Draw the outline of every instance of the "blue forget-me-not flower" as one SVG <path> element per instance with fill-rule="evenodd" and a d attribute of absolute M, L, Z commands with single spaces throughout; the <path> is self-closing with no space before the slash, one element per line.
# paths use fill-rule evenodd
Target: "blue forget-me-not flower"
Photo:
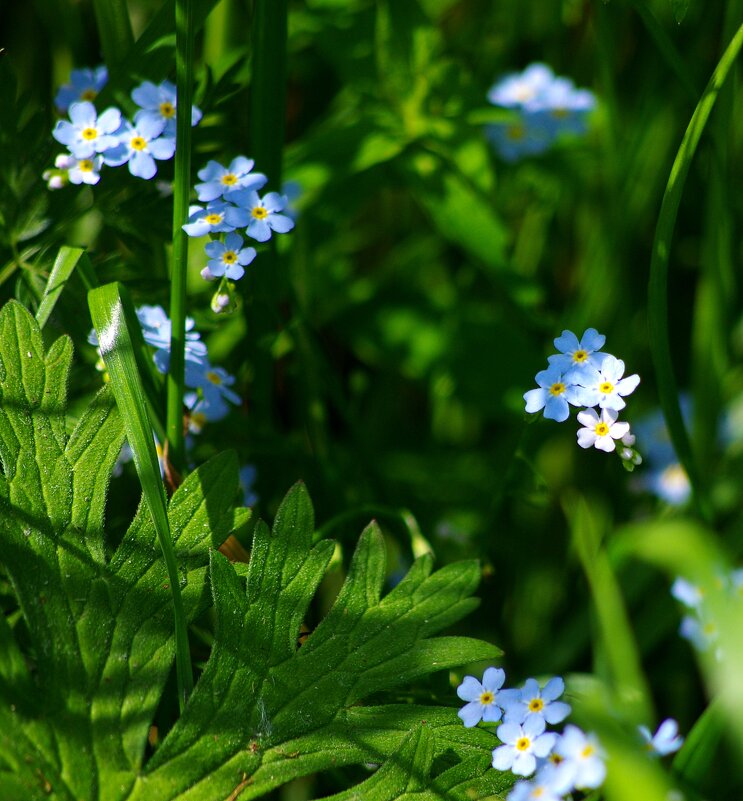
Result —
<path fill-rule="evenodd" d="M 458 715 L 467 728 L 474 727 L 482 720 L 486 722 L 498 722 L 501 718 L 502 710 L 498 702 L 498 693 L 505 680 L 505 673 L 501 668 L 490 667 L 485 670 L 482 683 L 472 676 L 466 676 L 457 689 L 457 696 L 468 703 L 458 711 Z"/>
<path fill-rule="evenodd" d="M 127 162 L 129 171 L 134 176 L 146 179 L 152 178 L 157 172 L 155 160 L 166 160 L 173 157 L 176 144 L 174 139 L 163 135 L 164 121 L 150 118 L 140 118 L 134 126 L 126 120 L 118 134 L 118 147 L 108 150 L 104 154 L 104 162 L 110 166 L 120 166 Z"/>
<path fill-rule="evenodd" d="M 211 241 L 205 247 L 205 252 L 210 258 L 208 265 L 200 272 L 203 278 L 210 280 L 223 276 L 232 280 L 239 280 L 244 274 L 244 268 L 254 260 L 257 252 L 254 247 L 243 247 L 244 240 L 239 234 L 232 232 L 227 234 L 224 241 Z"/>
<path fill-rule="evenodd" d="M 52 133 L 53 137 L 59 142 L 67 146 L 71 153 L 78 159 L 87 159 L 118 145 L 116 134 L 121 125 L 121 112 L 115 108 L 108 108 L 99 117 L 93 104 L 88 101 L 73 103 L 69 108 L 70 121 L 64 120 L 58 121 Z"/>
<path fill-rule="evenodd" d="M 269 192 L 262 199 L 255 190 L 238 190 L 230 195 L 230 200 L 248 212 L 249 220 L 246 233 L 250 237 L 260 242 L 269 241 L 273 232 L 286 233 L 294 228 L 294 221 L 288 216 L 281 213 L 286 205 L 286 199 L 276 192 Z"/>
<path fill-rule="evenodd" d="M 239 155 L 226 167 L 213 160 L 208 161 L 207 166 L 196 173 L 202 182 L 195 185 L 199 201 L 206 202 L 214 200 L 220 197 L 231 200 L 228 195 L 238 190 L 259 190 L 267 183 L 267 177 L 261 173 L 252 173 L 255 161 Z"/>
<path fill-rule="evenodd" d="M 175 137 L 176 133 L 176 124 L 177 102 L 176 87 L 167 80 L 158 85 L 146 80 L 131 92 L 131 97 L 140 108 L 135 115 L 135 124 L 139 125 L 142 120 L 148 120 L 154 123 L 162 120 L 164 136 Z M 202 112 L 196 106 L 192 106 L 191 113 L 191 125 L 195 126 L 201 120 Z"/>
<path fill-rule="evenodd" d="M 70 74 L 70 82 L 60 87 L 56 94 L 54 102 L 60 113 L 66 113 L 71 104 L 80 101 L 93 102 L 108 80 L 108 72 L 106 67 L 102 65 L 95 68 L 85 68 L 73 69 Z"/>
<path fill-rule="evenodd" d="M 637 728 L 648 751 L 652 754 L 660 756 L 665 756 L 679 750 L 683 744 L 684 738 L 678 733 L 678 724 L 674 719 L 668 718 L 662 722 L 654 734 L 651 733 L 648 727 L 642 725 Z"/>

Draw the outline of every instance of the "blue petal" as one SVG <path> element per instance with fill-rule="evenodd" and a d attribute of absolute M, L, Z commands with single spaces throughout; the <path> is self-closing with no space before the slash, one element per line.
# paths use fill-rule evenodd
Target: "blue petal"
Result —
<path fill-rule="evenodd" d="M 569 416 L 569 408 L 567 400 L 562 396 L 556 396 L 550 395 L 544 407 L 544 417 L 559 422 L 565 421 Z"/>
<path fill-rule="evenodd" d="M 134 153 L 129 160 L 128 168 L 130 173 L 135 176 L 145 179 L 151 179 L 156 174 L 157 170 L 154 159 L 147 153 L 140 151 Z"/>
<path fill-rule="evenodd" d="M 153 110 L 159 109 L 160 99 L 160 92 L 157 86 L 153 83 L 149 81 L 145 81 L 139 86 L 132 90 L 131 96 L 135 103 L 143 108 Z"/>
<path fill-rule="evenodd" d="M 580 347 L 588 351 L 597 351 L 601 349 L 605 343 L 606 337 L 598 333 L 596 329 L 590 328 L 584 332 L 580 342 Z"/>
<path fill-rule="evenodd" d="M 571 331 L 567 330 L 563 330 L 562 335 L 554 340 L 554 344 L 558 351 L 565 353 L 571 353 L 581 347 L 576 335 Z"/>

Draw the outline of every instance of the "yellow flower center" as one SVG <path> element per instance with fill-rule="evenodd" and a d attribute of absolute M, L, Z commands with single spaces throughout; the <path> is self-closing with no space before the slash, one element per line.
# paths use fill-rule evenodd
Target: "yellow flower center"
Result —
<path fill-rule="evenodd" d="M 89 127 L 82 130 L 81 134 L 82 138 L 88 141 L 92 141 L 98 137 L 97 129 Z"/>
<path fill-rule="evenodd" d="M 93 161 L 89 159 L 84 159 L 79 161 L 78 166 L 82 172 L 86 172 L 93 171 Z"/>
<path fill-rule="evenodd" d="M 555 765 L 558 765 L 562 762 L 564 758 L 560 755 L 556 753 L 553 752 L 549 757 L 550 762 Z"/>
<path fill-rule="evenodd" d="M 132 149 L 138 151 L 142 151 L 146 149 L 147 143 L 143 137 L 139 136 L 134 136 L 130 141 L 130 145 Z"/>
<path fill-rule="evenodd" d="M 587 351 L 581 349 L 574 352 L 572 358 L 574 362 L 578 363 L 582 363 L 586 361 L 588 357 Z"/>
<path fill-rule="evenodd" d="M 222 215 L 217 213 L 211 213 L 206 215 L 204 219 L 208 224 L 212 225 L 216 225 L 222 222 Z"/>
<path fill-rule="evenodd" d="M 540 798 L 544 793 L 544 788 L 538 786 L 532 790 L 531 795 L 532 798 Z"/>
<path fill-rule="evenodd" d="M 159 106 L 160 115 L 168 119 L 175 117 L 176 111 L 175 107 L 172 103 L 168 101 L 163 101 Z"/>
<path fill-rule="evenodd" d="M 566 388 L 564 383 L 560 382 L 556 382 L 551 386 L 549 390 L 550 394 L 556 397 L 564 393 Z"/>
<path fill-rule="evenodd" d="M 614 385 L 610 382 L 606 381 L 599 385 L 599 391 L 604 394 L 610 394 L 614 389 Z"/>
<path fill-rule="evenodd" d="M 237 262 L 237 254 L 233 251 L 226 251 L 222 257 L 223 262 L 229 264 L 233 264 Z"/>
<path fill-rule="evenodd" d="M 269 215 L 268 210 L 261 206 L 255 206 L 251 211 L 251 215 L 256 219 L 261 220 L 265 219 Z"/>
<path fill-rule="evenodd" d="M 233 186 L 237 184 L 237 176 L 233 174 L 229 173 L 220 178 L 222 184 L 226 186 Z"/>
<path fill-rule="evenodd" d="M 717 631 L 715 623 L 709 622 L 703 626 L 703 633 L 708 636 L 714 635 Z"/>
<path fill-rule="evenodd" d="M 222 384 L 222 380 L 218 373 L 213 371 L 209 371 L 206 375 L 207 379 L 212 383 L 218 386 Z"/>
<path fill-rule="evenodd" d="M 603 422 L 596 423 L 595 430 L 596 436 L 606 436 L 609 432 L 609 427 L 607 423 Z"/>
<path fill-rule="evenodd" d="M 559 107 L 552 110 L 552 116 L 557 119 L 563 119 L 568 116 L 569 112 L 566 108 L 559 108 Z"/>
<path fill-rule="evenodd" d="M 586 745 L 581 752 L 580 755 L 583 758 L 588 758 L 593 755 L 595 750 L 592 745 Z"/>
<path fill-rule="evenodd" d="M 81 100 L 91 102 L 96 98 L 98 93 L 95 89 L 91 88 L 87 88 L 81 92 L 80 97 Z"/>
<path fill-rule="evenodd" d="M 522 140 L 525 136 L 525 129 L 523 125 L 516 124 L 508 127 L 506 131 L 507 138 L 513 141 L 518 141 Z"/>
<path fill-rule="evenodd" d="M 494 700 L 494 695 L 491 691 L 486 691 L 481 694 L 480 699 L 480 703 L 483 705 L 491 705 Z"/>
<path fill-rule="evenodd" d="M 531 742 L 528 737 L 521 737 L 516 741 L 515 746 L 516 750 L 521 751 L 525 751 L 529 749 Z"/>
<path fill-rule="evenodd" d="M 542 710 L 544 706 L 544 701 L 540 698 L 535 698 L 529 701 L 528 708 L 530 712 L 538 712 Z"/>

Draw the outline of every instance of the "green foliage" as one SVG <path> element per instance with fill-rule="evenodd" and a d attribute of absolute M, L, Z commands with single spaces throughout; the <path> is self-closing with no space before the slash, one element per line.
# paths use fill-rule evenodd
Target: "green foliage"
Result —
<path fill-rule="evenodd" d="M 382 703 L 384 693 L 438 670 L 498 656 L 498 649 L 475 639 L 434 635 L 474 609 L 479 570 L 476 562 L 455 563 L 433 573 L 431 555 L 418 559 L 395 589 L 383 596 L 386 547 L 375 523 L 362 534 L 341 590 L 332 608 L 301 647 L 296 646 L 300 627 L 333 553 L 334 543 L 322 540 L 313 546 L 314 514 L 305 487 L 297 484 L 281 504 L 272 531 L 260 521 L 254 527 L 250 564 L 240 572 L 215 550 L 230 533 L 244 527 L 249 511 L 232 507 L 238 485 L 234 454 L 218 455 L 190 474 L 168 503 L 168 523 L 178 561 L 184 608 L 191 621 L 209 606 L 209 585 L 216 615 L 215 643 L 185 711 L 150 757 L 146 740 L 175 657 L 171 597 L 149 509 L 144 501 L 118 547 L 105 536 L 104 517 L 107 485 L 126 428 L 108 387 L 100 391 L 69 437 L 65 429 L 65 394 L 72 347 L 65 336 L 45 351 L 37 322 L 17 302 L 9 302 L 0 313 L 0 453 L 4 474 L 0 483 L 0 561 L 12 583 L 21 614 L 12 626 L 0 615 L 0 783 L 7 801 L 30 799 L 184 800 L 258 797 L 299 776 L 340 766 L 373 763 L 381 767 L 352 791 L 373 799 L 470 799 L 498 797 L 511 781 L 488 768 L 492 737 L 484 731 L 465 732 L 453 708 Z M 376 699 L 374 706 L 361 705 L 368 695 Z"/>

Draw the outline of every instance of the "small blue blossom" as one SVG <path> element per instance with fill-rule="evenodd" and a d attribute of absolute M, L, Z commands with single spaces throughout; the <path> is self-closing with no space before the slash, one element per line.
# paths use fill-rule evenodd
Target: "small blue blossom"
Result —
<path fill-rule="evenodd" d="M 155 348 L 169 351 L 171 339 L 171 321 L 162 307 L 153 305 L 142 305 L 137 308 L 136 313 L 142 329 L 145 342 Z M 191 354 L 195 357 L 204 357 L 207 352 L 206 344 L 200 341 L 200 334 L 194 330 L 194 319 L 187 317 L 185 323 L 186 354 Z"/>
<path fill-rule="evenodd" d="M 520 73 L 511 73 L 499 79 L 488 92 L 488 100 L 494 105 L 509 108 L 516 108 L 523 107 L 528 109 L 532 103 L 545 93 L 555 78 L 553 71 L 546 64 L 534 63 Z"/>
<path fill-rule="evenodd" d="M 254 161 L 243 156 L 239 156 L 233 160 L 227 169 L 213 159 L 209 161 L 205 167 L 196 174 L 204 182 L 195 185 L 198 199 L 203 202 L 211 201 L 221 197 L 225 197 L 237 190 L 259 190 L 267 183 L 267 177 L 261 173 L 252 173 Z"/>
<path fill-rule="evenodd" d="M 543 115 L 520 113 L 514 119 L 487 125 L 485 131 L 486 136 L 493 146 L 500 157 L 505 161 L 511 163 L 515 162 L 526 156 L 540 155 L 550 148 L 554 140 L 554 134 Z"/>
<path fill-rule="evenodd" d="M 639 726 L 638 729 L 648 751 L 654 755 L 663 756 L 673 753 L 679 750 L 683 744 L 684 738 L 678 732 L 678 723 L 673 719 L 669 718 L 662 722 L 655 734 L 651 734 L 650 730 L 645 726 Z"/>
<path fill-rule="evenodd" d="M 260 242 L 268 241 L 271 237 L 272 231 L 278 233 L 285 233 L 294 228 L 294 221 L 288 216 L 281 214 L 287 203 L 286 199 L 275 192 L 269 192 L 261 199 L 255 190 L 238 190 L 230 194 L 230 200 L 238 205 L 248 213 L 249 222 L 246 233 L 250 237 Z"/>
<path fill-rule="evenodd" d="M 534 779 L 530 781 L 520 781 L 516 783 L 507 797 L 506 801 L 561 801 L 572 788 L 569 774 L 564 771 L 559 771 L 555 766 L 548 764 L 541 768 Z"/>
<path fill-rule="evenodd" d="M 104 162 L 110 166 L 119 166 L 127 162 L 129 172 L 134 176 L 149 180 L 157 174 L 156 160 L 166 160 L 173 157 L 175 150 L 175 140 L 163 135 L 164 121 L 141 117 L 134 126 L 126 120 L 118 134 L 118 146 L 104 153 Z"/>
<path fill-rule="evenodd" d="M 458 715 L 463 722 L 465 727 L 474 727 L 482 720 L 486 722 L 496 722 L 500 720 L 502 712 L 497 702 L 498 692 L 505 680 L 505 672 L 499 668 L 490 667 L 484 671 L 482 683 L 472 676 L 466 676 L 457 689 L 457 696 L 468 703 L 458 711 Z"/>
<path fill-rule="evenodd" d="M 210 257 L 210 261 L 201 273 L 202 277 L 208 280 L 224 276 L 231 280 L 239 280 L 244 274 L 244 268 L 254 260 L 257 254 L 255 248 L 251 247 L 242 248 L 244 239 L 236 233 L 227 233 L 224 242 L 218 241 L 209 242 L 205 247 L 205 252 Z"/>
<path fill-rule="evenodd" d="M 563 694 L 565 685 L 561 677 L 552 677 L 541 690 L 539 684 L 534 678 L 528 679 L 521 690 L 507 690 L 500 694 L 502 698 L 501 704 L 504 708 L 504 722 L 511 723 L 522 723 L 531 717 L 541 717 L 547 724 L 556 724 L 562 721 L 570 714 L 571 708 L 568 704 L 557 700 Z"/>
<path fill-rule="evenodd" d="M 546 118 L 552 125 L 555 135 L 563 133 L 582 134 L 586 132 L 588 125 L 588 115 L 596 106 L 595 96 L 590 91 L 582 89 L 576 89 L 572 81 L 566 78 L 556 78 L 541 93 L 536 96 L 531 104 L 531 111 L 546 113 Z"/>
<path fill-rule="evenodd" d="M 189 409 L 188 420 L 188 427 L 190 432 L 196 434 L 201 433 L 205 425 L 209 422 L 216 422 L 225 418 L 230 413 L 230 407 L 221 397 L 215 400 L 210 401 L 205 398 L 200 396 L 197 392 L 187 392 L 184 397 L 184 405 Z"/>
<path fill-rule="evenodd" d="M 717 624 L 712 620 L 701 610 L 698 617 L 689 615 L 682 618 L 679 628 L 679 633 L 681 637 L 690 641 L 695 648 L 701 652 L 706 652 L 716 643 L 719 636 L 719 630 Z"/>
<path fill-rule="evenodd" d="M 557 738 L 555 733 L 545 733 L 546 724 L 542 717 L 530 716 L 522 725 L 514 723 L 504 723 L 497 728 L 497 737 L 504 744 L 493 750 L 492 766 L 500 771 L 511 770 L 515 775 L 528 776 L 535 772 L 537 758 L 546 757 L 551 751 Z"/>
<path fill-rule="evenodd" d="M 88 68 L 72 69 L 69 83 L 60 87 L 55 97 L 55 104 L 60 113 L 65 114 L 72 103 L 80 101 L 93 102 L 108 80 L 108 74 L 106 66 L 99 66 L 93 69 Z"/>
<path fill-rule="evenodd" d="M 570 784 L 575 788 L 581 790 L 598 788 L 603 782 L 606 774 L 605 758 L 604 753 L 595 735 L 584 733 L 581 729 L 569 723 L 555 745 L 555 753 L 564 759 L 558 766 L 558 771 L 570 777 Z"/>
<path fill-rule="evenodd" d="M 705 589 L 699 585 L 693 583 L 682 577 L 677 577 L 674 581 L 671 587 L 671 593 L 674 598 L 689 608 L 695 610 L 699 610 L 705 595 Z"/>
<path fill-rule="evenodd" d="M 241 405 L 241 398 L 229 387 L 235 384 L 235 377 L 229 374 L 224 368 L 211 366 L 207 364 L 208 369 L 204 370 L 202 381 L 199 386 L 207 402 L 211 402 L 215 405 L 221 400 L 226 400 L 237 405 Z"/>
<path fill-rule="evenodd" d="M 534 413 L 544 409 L 545 418 L 561 422 L 567 419 L 569 415 L 569 404 L 577 406 L 590 406 L 594 405 L 595 392 L 568 382 L 557 366 L 551 366 L 535 375 L 539 389 L 530 390 L 523 395 L 526 405 L 525 410 L 530 413 Z"/>
<path fill-rule="evenodd" d="M 248 225 L 250 218 L 250 212 L 243 208 L 239 208 L 229 203 L 213 201 L 204 208 L 197 205 L 191 206 L 189 210 L 189 222 L 181 227 L 189 236 L 198 237 L 211 233 L 228 232 Z"/>
<path fill-rule="evenodd" d="M 565 373 L 572 369 L 578 369 L 591 366 L 598 370 L 601 366 L 605 354 L 599 351 L 605 343 L 606 337 L 593 328 L 588 328 L 579 341 L 574 333 L 568 330 L 564 330 L 561 335 L 554 340 L 554 344 L 559 353 L 548 357 L 548 362 L 558 367 Z"/>
<path fill-rule="evenodd" d="M 93 104 L 87 101 L 73 103 L 69 108 L 70 121 L 62 120 L 58 121 L 52 133 L 53 137 L 59 142 L 67 146 L 71 153 L 78 159 L 87 159 L 118 145 L 118 140 L 115 135 L 121 125 L 121 112 L 115 108 L 108 108 L 99 117 Z"/>
<path fill-rule="evenodd" d="M 556 138 L 564 133 L 584 133 L 587 127 L 587 115 L 596 105 L 595 97 L 590 91 L 576 89 L 572 81 L 566 78 L 556 77 L 548 66 L 537 63 L 529 66 L 521 73 L 512 73 L 500 79 L 489 91 L 488 100 L 495 105 L 513 111 L 517 116 L 512 120 L 486 126 L 486 135 L 504 161 L 514 162 L 525 156 L 538 155 L 548 150 Z"/>
<path fill-rule="evenodd" d="M 149 81 L 145 81 L 131 92 L 131 97 L 140 108 L 135 117 L 135 124 L 139 125 L 142 120 L 148 120 L 153 123 L 162 121 L 164 135 L 170 137 L 176 137 L 176 116 L 177 102 L 176 87 L 168 81 L 163 81 L 159 86 Z M 191 125 L 195 126 L 201 119 L 202 113 L 196 106 L 192 106 L 191 113 Z"/>
<path fill-rule="evenodd" d="M 605 355 L 598 371 L 591 368 L 575 368 L 567 373 L 567 378 L 598 394 L 598 400 L 584 405 L 591 406 L 598 404 L 602 409 L 618 411 L 626 407 L 623 397 L 632 393 L 641 381 L 637 373 L 622 379 L 625 368 L 624 362 L 611 355 Z"/>
<path fill-rule="evenodd" d="M 75 159 L 72 157 L 73 162 L 67 167 L 68 173 L 68 179 L 70 183 L 78 185 L 82 183 L 93 185 L 97 184 L 100 179 L 100 170 L 103 164 L 103 156 L 100 154 L 91 158 L 83 159 Z"/>

